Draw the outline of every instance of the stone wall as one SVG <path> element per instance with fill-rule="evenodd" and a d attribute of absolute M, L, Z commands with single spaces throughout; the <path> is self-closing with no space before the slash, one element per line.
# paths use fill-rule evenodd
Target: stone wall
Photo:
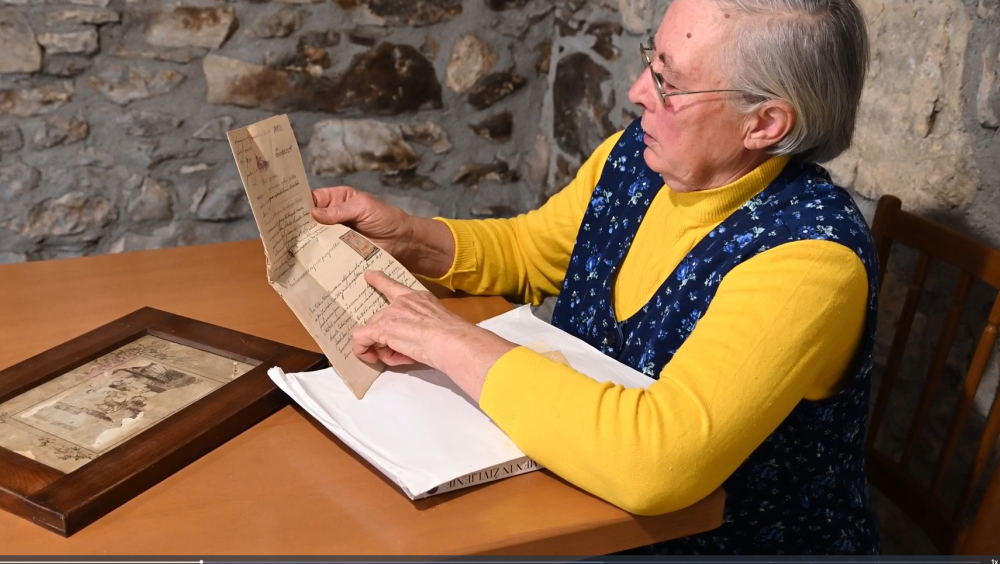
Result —
<path fill-rule="evenodd" d="M 224 132 L 277 113 L 288 113 L 305 156 L 312 186 L 350 184 L 376 192 L 417 214 L 474 217 L 509 215 L 539 203 L 540 191 L 530 179 L 544 179 L 548 162 L 533 157 L 546 90 L 554 6 L 541 0 L 422 0 L 417 2 L 378 0 L 190 0 L 182 3 L 128 0 L 0 0 L 0 99 L 0 263 L 252 238 L 257 235 Z"/>
<path fill-rule="evenodd" d="M 224 132 L 277 113 L 289 113 L 313 186 L 349 184 L 378 194 L 420 216 L 505 217 L 537 206 L 566 183 L 598 142 L 637 116 L 626 91 L 643 69 L 636 49 L 659 21 L 670 0 L 95 0 L 0 0 L 0 193 L 0 263 L 252 238 L 257 236 Z M 858 0 L 868 17 L 873 41 L 873 58 L 854 147 L 828 166 L 840 183 L 851 188 L 869 218 L 880 195 L 897 194 L 907 208 L 1000 246 L 1000 0 Z M 920 375 L 926 366 L 954 286 L 955 273 L 946 271 L 931 278 L 913 333 L 907 370 Z M 948 367 L 937 413 L 940 420 L 958 389 L 995 291 L 976 287 Z M 879 360 L 884 361 L 914 257 L 901 253 L 890 265 L 879 332 Z M 917 391 L 911 384 L 902 394 L 885 440 L 897 445 Z M 928 546 L 897 532 L 896 518 L 885 517 L 891 551 L 922 550 Z M 989 409 L 998 373 L 995 357 L 976 405 L 979 426 Z M 935 430 L 919 464 L 932 461 L 942 435 Z"/>

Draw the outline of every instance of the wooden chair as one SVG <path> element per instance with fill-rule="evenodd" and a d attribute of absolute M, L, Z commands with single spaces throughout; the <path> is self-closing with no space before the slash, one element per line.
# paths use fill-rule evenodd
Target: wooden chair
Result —
<path fill-rule="evenodd" d="M 884 195 L 879 201 L 872 228 L 880 263 L 880 281 L 884 277 L 893 241 L 915 249 L 919 254 L 886 363 L 885 371 L 878 392 L 866 444 L 867 472 L 870 482 L 909 515 L 944 554 L 1000 554 L 1000 471 L 984 477 L 1000 432 L 1000 393 L 995 397 L 971 467 L 968 472 L 956 505 L 951 507 L 941 499 L 940 492 L 945 474 L 951 462 L 998 335 L 1000 320 L 1000 297 L 994 301 L 969 368 L 929 485 L 915 478 L 908 469 L 940 383 L 948 354 L 957 332 L 964 304 L 977 277 L 1000 291 L 1000 251 L 951 229 L 902 210 L 900 199 Z M 900 459 L 895 459 L 875 449 L 875 443 L 898 372 L 930 264 L 932 259 L 952 265 L 961 271 L 961 276 L 930 363 Z M 985 495 L 975 515 L 969 515 L 976 489 L 983 480 L 989 480 Z"/>

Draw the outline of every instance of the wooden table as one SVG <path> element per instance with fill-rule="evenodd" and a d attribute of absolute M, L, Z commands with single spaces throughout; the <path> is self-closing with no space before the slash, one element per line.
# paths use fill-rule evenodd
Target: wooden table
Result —
<path fill-rule="evenodd" d="M 477 554 L 601 554 L 711 529 L 721 524 L 724 493 L 720 490 L 692 507 L 667 515 L 650 518 L 632 516 L 542 471 L 412 502 L 370 466 L 295 408 L 287 407 L 68 539 L 7 513 L 0 511 L 0 552 L 7 554 Z M 266 280 L 263 251 L 259 241 L 242 242 L 0 266 L 0 368 L 7 367 L 141 307 L 149 306 L 318 352 L 318 348 Z M 510 309 L 500 298 L 445 299 L 449 308 L 476 322 Z"/>

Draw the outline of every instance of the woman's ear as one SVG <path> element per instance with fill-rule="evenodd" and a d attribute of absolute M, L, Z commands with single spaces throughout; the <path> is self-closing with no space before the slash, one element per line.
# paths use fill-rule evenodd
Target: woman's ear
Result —
<path fill-rule="evenodd" d="M 758 107 L 747 119 L 748 127 L 744 137 L 744 144 L 747 149 L 754 150 L 765 150 L 775 145 L 791 132 L 794 127 L 796 119 L 794 108 L 785 101 L 777 100 L 771 100 Z"/>

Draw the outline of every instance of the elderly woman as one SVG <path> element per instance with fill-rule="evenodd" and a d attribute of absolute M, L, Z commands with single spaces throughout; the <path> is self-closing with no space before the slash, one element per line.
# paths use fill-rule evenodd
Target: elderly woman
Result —
<path fill-rule="evenodd" d="M 662 552 L 749 553 L 876 553 L 880 547 L 862 466 L 876 306 L 876 256 L 868 228 L 850 196 L 813 162 L 831 160 L 849 146 L 867 65 L 867 38 L 863 16 L 852 0 L 675 0 L 641 56 L 648 68 L 630 89 L 630 100 L 642 108 L 642 117 L 598 147 L 572 182 L 540 209 L 510 220 L 463 221 L 418 219 L 346 186 L 315 191 L 317 221 L 352 225 L 416 272 L 452 288 L 533 303 L 558 293 L 552 323 L 657 381 L 644 391 L 599 382 L 456 318 L 427 293 L 414 292 L 375 272 L 366 279 L 392 302 L 354 334 L 354 351 L 361 359 L 397 364 L 419 361 L 440 369 L 464 389 L 525 453 L 570 482 L 635 514 L 658 514 L 686 507 L 724 484 L 727 494 L 724 523 L 717 530 L 651 547 Z"/>

